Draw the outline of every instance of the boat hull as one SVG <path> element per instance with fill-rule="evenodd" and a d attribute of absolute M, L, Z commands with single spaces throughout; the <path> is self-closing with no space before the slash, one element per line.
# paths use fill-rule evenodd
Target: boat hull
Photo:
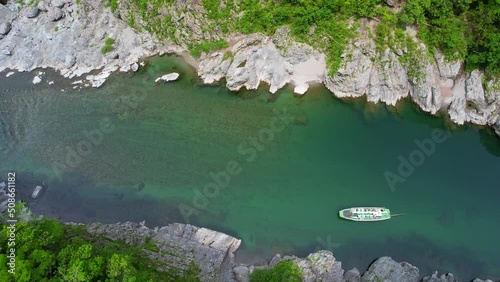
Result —
<path fill-rule="evenodd" d="M 339 212 L 339 216 L 344 219 L 352 221 L 366 222 L 387 220 L 391 218 L 390 210 L 382 207 L 354 207 L 352 208 L 344 209 Z"/>

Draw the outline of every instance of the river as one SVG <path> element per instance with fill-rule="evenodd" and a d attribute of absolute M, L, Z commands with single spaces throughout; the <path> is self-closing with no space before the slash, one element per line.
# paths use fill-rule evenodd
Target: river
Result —
<path fill-rule="evenodd" d="M 370 104 L 363 100 L 339 100 L 321 86 L 314 87 L 303 97 L 295 97 L 289 87 L 269 95 L 266 85 L 255 91 L 231 92 L 221 86 L 201 86 L 193 70 L 178 57 L 167 56 L 152 59 L 136 74 L 113 74 L 102 87 L 97 89 L 74 89 L 70 82 L 47 70 L 40 84 L 32 85 L 33 73 L 17 73 L 10 77 L 0 76 L 0 179 L 5 179 L 8 171 L 16 171 L 20 199 L 24 199 L 36 214 L 58 217 L 66 221 L 87 222 L 146 221 L 147 226 L 156 226 L 176 222 L 185 222 L 221 231 L 242 239 L 237 261 L 256 262 L 277 252 L 303 256 L 317 249 L 330 249 L 346 270 L 355 267 L 363 272 L 373 260 L 381 256 L 389 256 L 398 261 L 407 261 L 420 268 L 422 274 L 431 274 L 433 270 L 453 272 L 462 282 L 477 277 L 499 278 L 500 274 L 499 238 L 500 194 L 498 175 L 500 168 L 500 140 L 490 129 L 454 125 L 444 117 L 435 117 L 422 112 L 406 99 L 394 107 Z M 358 223 L 339 220 L 338 210 L 352 206 L 385 206 L 393 212 L 407 214 L 379 223 Z M 180 72 L 181 80 L 157 85 L 153 79 L 173 71 Z M 42 182 L 46 188 L 38 200 L 29 199 L 34 187 Z M 55 80 L 55 85 L 47 85 L 46 80 Z"/>

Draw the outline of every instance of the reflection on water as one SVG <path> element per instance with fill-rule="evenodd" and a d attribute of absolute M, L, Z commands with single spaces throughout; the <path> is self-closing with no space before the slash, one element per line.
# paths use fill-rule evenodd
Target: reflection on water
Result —
<path fill-rule="evenodd" d="M 448 120 L 423 114 L 407 101 L 401 101 L 395 108 L 372 104 L 363 99 L 339 100 L 319 86 L 303 97 L 294 97 L 289 89 L 280 90 L 276 95 L 270 95 L 264 86 L 255 91 L 233 93 L 222 87 L 196 85 L 197 79 L 190 68 L 174 57 L 165 57 L 152 61 L 137 74 L 116 74 L 100 89 L 73 90 L 68 81 L 56 82 L 66 90 L 44 84 L 30 85 L 32 74 L 16 74 L 9 80 L 0 77 L 0 161 L 0 181 L 7 171 L 16 170 L 19 176 L 20 198 L 25 199 L 36 213 L 77 222 L 145 221 L 148 226 L 164 225 L 173 222 L 186 222 L 226 232 L 243 240 L 239 260 L 253 262 L 277 252 L 304 255 L 319 248 L 332 250 L 345 268 L 357 267 L 362 270 L 377 257 L 388 255 L 399 261 L 406 260 L 419 267 L 422 274 L 430 274 L 433 270 L 452 271 L 463 281 L 476 276 L 495 277 L 495 265 L 500 265 L 496 241 L 500 232 L 500 226 L 492 225 L 500 211 L 496 176 L 500 167 L 500 139 L 486 130 L 452 126 L 453 135 L 408 176 L 391 191 L 384 177 L 386 171 L 397 172 L 400 156 L 406 157 L 418 148 L 414 141 L 431 138 L 433 128 L 447 128 Z M 338 209 L 362 205 L 386 206 L 395 212 L 406 212 L 406 216 L 375 224 L 359 224 L 338 220 Z M 205 197 L 203 188 L 214 179 L 210 175 L 225 169 L 229 161 L 238 162 L 242 171 L 214 196 Z M 287 109 L 293 121 L 281 131 L 274 134 L 272 140 L 258 145 L 252 144 L 262 130 L 268 127 L 276 109 Z M 155 84 L 154 78 L 172 71 L 181 72 L 181 80 L 170 83 Z M 33 201 L 29 197 L 35 186 L 43 182 L 47 189 L 39 200 Z M 188 218 L 180 212 L 180 205 L 189 206 L 193 212 Z M 249 153 L 241 153 L 240 147 L 254 152 L 255 157 L 249 160 Z M 207 201 L 205 207 L 196 206 L 201 201 Z M 104 119 L 108 127 L 101 126 Z"/>

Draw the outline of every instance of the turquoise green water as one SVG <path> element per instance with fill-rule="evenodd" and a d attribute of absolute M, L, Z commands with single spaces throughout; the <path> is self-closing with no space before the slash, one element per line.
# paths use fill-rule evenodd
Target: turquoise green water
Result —
<path fill-rule="evenodd" d="M 59 82 L 66 90 L 40 85 L 30 85 L 31 74 L 17 74 L 8 79 L 0 78 L 0 174 L 0 179 L 5 178 L 7 171 L 17 170 L 21 198 L 26 199 L 35 212 L 74 221 L 146 221 L 148 226 L 163 225 L 173 222 L 186 222 L 222 231 L 241 238 L 243 243 L 237 258 L 245 263 L 268 257 L 277 252 L 304 255 L 316 249 L 330 249 L 346 269 L 356 267 L 363 270 L 377 257 L 387 255 L 399 260 L 406 260 L 419 267 L 423 275 L 435 270 L 454 272 L 463 282 L 476 276 L 500 278 L 499 235 L 499 199 L 500 140 L 489 131 L 466 127 L 452 127 L 443 119 L 421 113 L 405 100 L 396 108 L 367 104 L 362 101 L 342 102 L 322 88 L 315 89 L 303 97 L 294 97 L 288 88 L 273 96 L 264 89 L 233 94 L 222 87 L 199 87 L 192 70 L 175 57 L 164 57 L 151 62 L 146 70 L 134 75 L 116 74 L 100 89 L 73 90 L 67 82 Z M 418 148 L 414 141 L 432 138 L 434 129 L 443 129 L 451 135 L 442 143 L 435 143 L 435 148 L 411 174 L 391 189 L 384 176 L 387 171 L 397 173 L 400 155 L 407 159 Z M 365 205 L 384 206 L 395 212 L 408 214 L 380 223 L 354 223 L 340 220 L 336 213 L 342 208 Z M 236 164 L 225 186 L 203 192 L 206 185 L 213 182 L 210 173 L 219 173 Z M 154 84 L 155 77 L 172 71 L 181 72 L 181 81 L 164 84 Z M 29 195 L 36 184 L 42 181 L 48 188 L 37 202 L 30 200 Z M 275 119 L 276 112 L 286 110 L 286 125 Z M 266 138 L 271 131 L 274 136 L 255 145 L 251 138 Z M 103 130 L 99 125 L 103 119 L 109 121 Z"/>

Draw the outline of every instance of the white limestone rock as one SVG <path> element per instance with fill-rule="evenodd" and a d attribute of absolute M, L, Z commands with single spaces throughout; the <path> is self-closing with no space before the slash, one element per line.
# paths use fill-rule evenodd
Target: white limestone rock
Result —
<path fill-rule="evenodd" d="M 35 76 L 33 79 L 32 83 L 35 84 L 37 84 L 41 82 L 41 76 Z"/>
<path fill-rule="evenodd" d="M 294 91 L 295 94 L 297 94 L 301 95 L 305 94 L 308 89 L 309 89 L 309 85 L 307 83 L 303 83 L 305 84 L 302 84 L 295 86 Z"/>
<path fill-rule="evenodd" d="M 325 80 L 325 86 L 336 96 L 341 98 L 346 97 L 360 97 L 368 92 L 373 65 L 373 63 L 368 54 L 363 53 L 360 49 L 357 48 L 353 50 L 349 59 L 345 59 L 335 75 L 333 77 L 327 76 Z"/>
<path fill-rule="evenodd" d="M 174 81 L 178 79 L 179 77 L 179 73 L 173 72 L 175 73 L 170 73 L 162 76 L 156 79 L 155 78 L 155 82 L 161 82 L 159 81 L 167 82 Z"/>
<path fill-rule="evenodd" d="M 498 91 L 493 90 L 489 92 L 485 92 L 482 82 L 483 78 L 483 74 L 480 70 L 475 70 L 465 77 L 460 77 L 457 81 L 453 93 L 452 101 L 449 108 L 449 113 L 451 120 L 458 124 L 463 124 L 467 122 L 480 125 L 490 125 L 496 128 L 499 121 L 500 97 Z"/>
<path fill-rule="evenodd" d="M 370 75 L 369 86 L 369 91 L 367 96 L 367 100 L 374 103 L 383 102 L 390 105 L 394 105 L 402 98 L 408 96 L 409 90 L 409 84 L 407 75 L 405 70 L 393 52 L 387 49 L 382 56 L 379 62 L 375 64 Z"/>
<path fill-rule="evenodd" d="M 441 107 L 442 102 L 441 98 L 441 94 L 439 90 L 435 88 L 435 83 L 436 79 L 434 70 L 434 66 L 427 60 L 421 68 L 422 76 L 410 78 L 413 87 L 410 88 L 410 95 L 413 101 L 423 110 L 432 114 L 435 114 Z"/>
<path fill-rule="evenodd" d="M 442 78 L 448 78 L 455 79 L 458 75 L 461 69 L 462 65 L 462 61 L 459 60 L 455 61 L 448 61 L 445 57 L 439 50 L 435 50 L 434 55 L 439 73 Z"/>

